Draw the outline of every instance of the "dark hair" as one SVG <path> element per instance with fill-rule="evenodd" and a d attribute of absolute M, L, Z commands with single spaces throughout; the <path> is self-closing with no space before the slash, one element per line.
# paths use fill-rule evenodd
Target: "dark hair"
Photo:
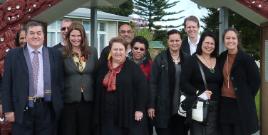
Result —
<path fill-rule="evenodd" d="M 30 27 L 39 26 L 41 26 L 43 34 L 45 33 L 44 29 L 45 31 L 43 24 L 41 22 L 35 21 L 29 21 L 25 26 L 26 33 L 28 33 Z"/>
<path fill-rule="evenodd" d="M 134 38 L 130 44 L 131 46 L 132 49 L 137 41 L 138 42 L 141 43 L 145 45 L 146 50 L 148 50 L 149 46 L 149 44 L 147 40 L 147 39 L 142 36 L 138 36 L 134 37 Z"/>
<path fill-rule="evenodd" d="M 20 33 L 24 31 L 26 34 L 26 30 L 23 28 L 21 29 L 16 33 L 15 42 L 16 47 L 20 47 L 20 41 L 19 43 Z"/>
<path fill-rule="evenodd" d="M 115 37 L 113 38 L 109 41 L 109 47 L 112 48 L 113 43 L 119 43 L 123 44 L 123 45 L 126 51 L 128 44 L 122 37 Z"/>
<path fill-rule="evenodd" d="M 234 28 L 228 28 L 224 30 L 222 37 L 223 43 L 224 41 L 224 39 L 227 32 L 232 31 L 236 34 L 238 42 L 238 49 L 240 49 L 241 39 L 238 31 Z"/>
<path fill-rule="evenodd" d="M 167 36 L 169 39 L 169 36 L 173 34 L 177 34 L 181 36 L 180 32 L 178 30 L 174 29 L 171 30 L 167 32 Z"/>
<path fill-rule="evenodd" d="M 89 54 L 90 54 L 89 46 L 85 30 L 83 26 L 80 22 L 72 22 L 72 23 L 69 28 L 67 33 L 66 36 L 67 45 L 64 48 L 65 55 L 70 56 L 72 55 L 72 45 L 70 41 L 70 35 L 73 30 L 78 30 L 81 34 L 81 46 L 80 44 L 81 55 L 85 57 L 87 59 Z"/>
<path fill-rule="evenodd" d="M 186 26 L 186 22 L 188 21 L 192 21 L 197 23 L 198 27 L 200 27 L 198 18 L 195 16 L 188 16 L 188 17 L 184 19 L 184 23 L 183 24 L 185 28 Z"/>
<path fill-rule="evenodd" d="M 215 47 L 213 51 L 210 55 L 212 57 L 217 57 L 218 53 L 218 47 L 219 47 L 217 38 L 216 37 L 214 34 L 214 33 L 207 31 L 208 32 L 203 32 L 200 38 L 200 40 L 198 44 L 197 43 L 197 47 L 196 54 L 200 55 L 204 52 L 202 52 L 202 47 L 203 41 L 204 41 L 206 37 L 210 37 L 214 39 L 215 45 Z"/>

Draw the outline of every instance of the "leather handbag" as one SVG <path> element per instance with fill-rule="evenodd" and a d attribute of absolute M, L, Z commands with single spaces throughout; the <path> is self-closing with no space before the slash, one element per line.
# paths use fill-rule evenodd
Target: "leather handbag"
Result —
<path fill-rule="evenodd" d="M 193 106 L 192 111 L 192 120 L 194 120 L 201 123 L 206 123 L 207 121 L 209 110 L 209 100 L 205 100 L 201 98 L 197 98 L 196 101 Z M 197 64 L 198 63 L 202 78 L 205 88 L 206 90 L 207 88 L 207 84 L 205 76 L 201 63 L 197 60 Z"/>

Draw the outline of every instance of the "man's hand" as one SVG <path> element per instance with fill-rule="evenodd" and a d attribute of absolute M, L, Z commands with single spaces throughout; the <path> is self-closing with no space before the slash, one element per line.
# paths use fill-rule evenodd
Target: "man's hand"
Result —
<path fill-rule="evenodd" d="M 5 115 L 5 120 L 8 122 L 14 122 L 15 121 L 15 117 L 14 112 L 6 112 Z"/>

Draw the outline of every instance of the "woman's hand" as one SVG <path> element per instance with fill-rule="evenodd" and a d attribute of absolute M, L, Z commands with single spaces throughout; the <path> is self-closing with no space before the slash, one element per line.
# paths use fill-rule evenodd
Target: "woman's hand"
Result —
<path fill-rule="evenodd" d="M 148 114 L 149 118 L 154 119 L 155 115 L 155 109 L 153 108 L 149 108 L 148 110 Z"/>
<path fill-rule="evenodd" d="M 205 100 L 210 99 L 212 94 L 213 94 L 212 91 L 208 90 L 204 91 L 201 95 L 197 96 Z"/>
<path fill-rule="evenodd" d="M 135 114 L 135 120 L 137 121 L 141 121 L 143 117 L 143 113 L 140 111 L 136 111 Z"/>

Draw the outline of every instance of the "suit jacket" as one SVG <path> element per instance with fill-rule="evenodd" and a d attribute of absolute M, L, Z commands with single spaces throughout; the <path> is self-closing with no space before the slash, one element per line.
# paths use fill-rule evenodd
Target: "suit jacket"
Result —
<path fill-rule="evenodd" d="M 182 43 L 181 50 L 182 48 L 182 52 L 190 56 L 191 55 L 190 50 L 190 46 L 188 42 L 188 38 L 185 38 Z"/>
<path fill-rule="evenodd" d="M 25 48 L 16 48 L 10 50 L 7 55 L 5 59 L 4 71 L 3 82 L 3 89 L 2 94 L 6 96 L 3 97 L 3 112 L 15 112 L 15 119 L 17 123 L 22 123 L 24 111 L 25 107 L 27 106 L 29 93 L 29 76 L 28 69 L 24 55 L 23 50 Z M 63 106 L 62 95 L 61 93 L 63 89 L 63 74 L 62 70 L 63 64 L 59 51 L 55 49 L 48 48 L 50 62 L 51 78 L 52 102 L 53 110 L 57 119 Z"/>
<path fill-rule="evenodd" d="M 258 118 L 257 115 L 255 101 L 255 97 L 259 89 L 260 85 L 260 75 L 259 70 L 254 60 L 254 59 L 244 52 L 240 50 L 239 50 L 237 54 L 232 67 L 230 76 L 236 96 L 237 99 L 238 109 L 240 113 L 239 115 L 239 119 L 241 119 L 241 123 L 240 123 L 243 129 L 245 130 L 244 133 L 252 134 L 256 132 L 259 128 Z M 223 71 L 224 64 L 226 60 L 227 56 L 227 50 L 220 55 L 219 59 L 221 71 Z M 222 117 L 228 117 L 223 114 Z"/>
<path fill-rule="evenodd" d="M 97 61 L 97 52 L 95 48 L 91 46 L 90 50 L 90 54 L 87 59 L 85 68 L 81 73 L 78 68 L 75 64 L 73 58 L 74 57 L 66 57 L 64 60 L 64 83 L 65 81 L 64 90 L 64 102 L 66 103 L 79 102 L 81 101 L 81 88 L 83 88 L 83 96 L 86 102 L 87 101 L 92 101 L 93 99 L 93 87 L 94 81 L 93 77 Z"/>

